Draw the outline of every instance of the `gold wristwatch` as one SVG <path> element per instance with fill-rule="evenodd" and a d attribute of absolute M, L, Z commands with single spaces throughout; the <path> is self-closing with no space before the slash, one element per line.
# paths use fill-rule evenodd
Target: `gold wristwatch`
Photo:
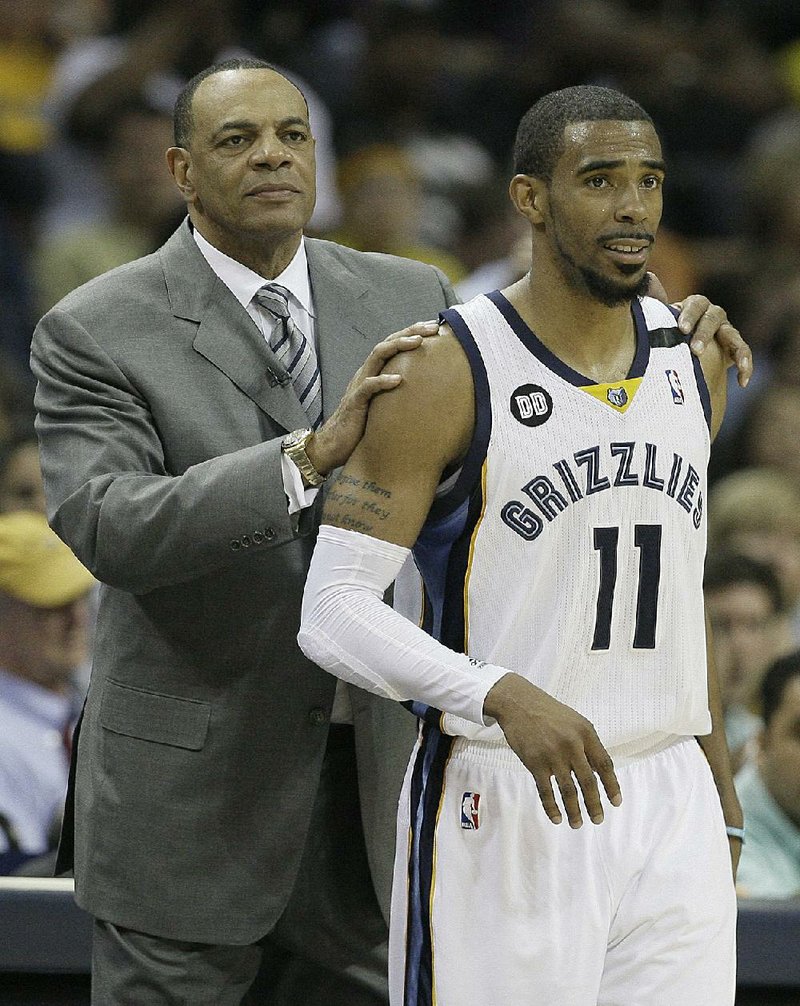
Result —
<path fill-rule="evenodd" d="M 296 466 L 310 487 L 317 487 L 323 484 L 327 477 L 318 472 L 306 453 L 306 446 L 313 432 L 310 428 L 294 430 L 287 434 L 282 441 L 282 451 Z"/>

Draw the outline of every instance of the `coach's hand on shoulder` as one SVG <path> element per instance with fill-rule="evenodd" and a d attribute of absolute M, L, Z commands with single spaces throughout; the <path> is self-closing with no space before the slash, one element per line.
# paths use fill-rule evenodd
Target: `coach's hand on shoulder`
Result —
<path fill-rule="evenodd" d="M 489 691 L 484 702 L 484 712 L 498 721 L 509 744 L 534 778 L 544 810 L 554 823 L 561 823 L 562 815 L 555 799 L 551 781 L 553 776 L 560 790 L 570 826 L 576 829 L 582 825 L 581 807 L 575 780 L 580 788 L 587 811 L 593 823 L 600 824 L 604 816 L 597 780 L 598 775 L 612 804 L 617 807 L 621 802 L 621 794 L 611 758 L 599 739 L 592 724 L 583 716 L 519 675 L 510 673 L 503 676 Z"/>
<path fill-rule="evenodd" d="M 416 349 L 425 337 L 437 334 L 439 327 L 438 321 L 418 322 L 389 336 L 377 344 L 350 381 L 338 406 L 325 423 L 309 440 L 306 446 L 306 453 L 317 471 L 324 475 L 341 466 L 349 457 L 364 434 L 370 401 L 376 394 L 396 388 L 402 381 L 401 375 L 381 372 L 387 361 L 399 353 Z"/>
<path fill-rule="evenodd" d="M 739 332 L 729 321 L 725 309 L 711 303 L 706 296 L 694 294 L 670 306 L 680 311 L 678 319 L 679 328 L 686 335 L 692 333 L 691 350 L 699 357 L 711 340 L 717 340 L 728 365 L 735 364 L 738 372 L 738 383 L 743 389 L 748 384 L 753 372 L 753 362 L 752 351 Z M 648 294 L 668 304 L 667 293 L 655 274 L 648 272 L 649 282 Z"/>

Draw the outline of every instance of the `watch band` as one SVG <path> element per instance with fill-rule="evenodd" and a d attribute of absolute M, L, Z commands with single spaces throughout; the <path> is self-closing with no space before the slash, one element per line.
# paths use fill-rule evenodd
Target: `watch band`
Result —
<path fill-rule="evenodd" d="M 310 486 L 317 487 L 323 484 L 327 477 L 318 472 L 306 453 L 306 446 L 313 431 L 309 429 L 301 429 L 290 432 L 283 438 L 281 447 L 283 452 L 296 466 Z"/>

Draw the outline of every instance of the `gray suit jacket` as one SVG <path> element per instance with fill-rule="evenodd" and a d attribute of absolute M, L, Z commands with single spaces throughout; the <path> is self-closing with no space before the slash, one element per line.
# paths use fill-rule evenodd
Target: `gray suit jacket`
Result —
<path fill-rule="evenodd" d="M 41 320 L 32 350 L 42 462 L 53 527 L 102 583 L 92 677 L 77 752 L 73 793 L 75 808 L 74 864 L 78 902 L 93 914 L 117 924 L 176 939 L 221 943 L 248 943 L 271 930 L 287 902 L 300 860 L 323 755 L 336 680 L 306 660 L 296 644 L 301 595 L 321 507 L 303 513 L 298 533 L 288 515 L 280 471 L 280 436 L 307 423 L 292 387 L 270 386 L 268 348 L 249 316 L 204 261 L 185 222 L 157 253 L 106 274 L 71 293 Z M 428 266 L 308 239 L 307 254 L 317 317 L 325 415 L 329 414 L 374 342 L 413 321 L 433 317 L 456 299 L 443 275 Z M 397 793 L 416 727 L 412 717 L 398 706 L 352 689 L 363 822 L 376 893 L 387 912 Z"/>

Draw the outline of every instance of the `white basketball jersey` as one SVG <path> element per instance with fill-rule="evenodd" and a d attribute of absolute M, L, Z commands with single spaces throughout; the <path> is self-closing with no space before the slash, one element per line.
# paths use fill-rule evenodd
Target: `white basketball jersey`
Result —
<path fill-rule="evenodd" d="M 702 373 L 668 307 L 647 297 L 633 303 L 637 348 L 628 379 L 600 386 L 567 367 L 540 342 L 503 295 L 495 291 L 444 313 L 471 362 L 476 393 L 476 430 L 468 455 L 436 501 L 413 553 L 424 582 L 423 626 L 449 647 L 519 673 L 589 718 L 612 755 L 633 755 L 656 747 L 675 736 L 709 732 L 702 582 L 706 537 L 706 472 L 710 446 L 710 399 Z M 485 728 L 420 706 L 414 709 L 449 733 L 490 740 L 502 737 L 499 727 Z"/>

